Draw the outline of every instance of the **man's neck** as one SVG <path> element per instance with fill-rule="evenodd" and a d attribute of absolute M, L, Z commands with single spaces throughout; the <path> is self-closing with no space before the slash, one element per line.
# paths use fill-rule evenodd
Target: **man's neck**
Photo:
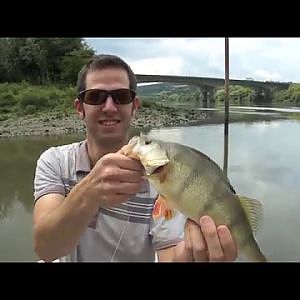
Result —
<path fill-rule="evenodd" d="M 104 143 L 106 142 L 100 143 L 95 141 L 91 139 L 87 139 L 87 143 L 86 143 L 88 155 L 91 163 L 91 169 L 101 157 L 109 153 L 114 153 L 121 149 L 128 141 L 128 138 L 125 138 L 123 142 L 111 143 Z"/>

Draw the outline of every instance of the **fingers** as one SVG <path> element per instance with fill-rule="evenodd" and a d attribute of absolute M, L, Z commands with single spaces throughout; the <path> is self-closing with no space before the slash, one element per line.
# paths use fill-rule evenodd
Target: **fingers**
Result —
<path fill-rule="evenodd" d="M 136 183 L 140 183 L 143 179 L 143 173 L 139 171 L 135 171 L 131 170 L 116 168 L 108 168 L 102 172 L 102 180 L 109 181 L 123 182 Z"/>
<path fill-rule="evenodd" d="M 186 249 L 190 257 L 191 256 L 192 256 L 194 261 L 207 261 L 208 257 L 207 258 L 206 244 L 199 225 L 193 221 L 189 219 L 187 219 L 185 226 L 185 231 Z"/>
<path fill-rule="evenodd" d="M 123 155 L 126 155 L 127 156 L 130 152 L 132 149 L 132 145 L 129 145 L 127 144 L 123 146 L 117 153 L 119 153 Z"/>
<path fill-rule="evenodd" d="M 119 153 L 111 153 L 102 157 L 99 161 L 101 161 L 102 166 L 112 165 L 112 164 L 119 167 L 120 168 L 125 169 L 138 171 L 142 172 L 145 170 L 144 169 L 139 161 L 125 156 Z"/>
<path fill-rule="evenodd" d="M 140 161 L 140 159 L 138 155 L 133 153 L 132 152 L 132 145 L 126 144 L 128 145 L 124 145 L 117 153 L 119 153 L 126 156 L 134 159 Z"/>
<path fill-rule="evenodd" d="M 99 206 L 105 206 L 116 205 L 126 201 L 141 190 L 142 184 L 144 181 L 144 170 L 139 161 L 127 157 L 119 153 L 110 153 L 100 158 L 89 174 L 91 189 L 94 192 L 91 192 L 92 196 L 99 199 Z"/>
<path fill-rule="evenodd" d="M 237 247 L 231 234 L 227 226 L 221 224 L 217 229 L 213 220 L 208 216 L 203 216 L 200 220 L 200 226 L 206 242 L 209 254 L 209 261 L 232 261 L 236 259 L 238 254 Z"/>
<path fill-rule="evenodd" d="M 200 219 L 200 223 L 201 229 L 205 239 L 209 255 L 209 260 L 212 261 L 223 261 L 224 259 L 224 254 L 219 238 L 217 229 L 213 220 L 208 216 L 204 216 Z"/>
<path fill-rule="evenodd" d="M 235 245 L 234 241 L 230 232 L 228 228 L 224 225 L 220 225 L 217 229 L 219 237 L 220 242 L 223 249 L 224 255 L 224 260 L 227 261 L 232 261 L 236 259 L 237 257 L 237 248 Z"/>
<path fill-rule="evenodd" d="M 185 230 L 184 238 L 185 248 L 185 257 L 187 261 L 194 261 L 192 247 L 192 243 L 188 227 L 186 223 Z"/>
<path fill-rule="evenodd" d="M 142 174 L 140 171 L 133 171 L 121 169 L 119 174 L 120 178 L 127 182 L 132 183 L 142 183 L 140 182 L 144 180 L 143 172 Z"/>
<path fill-rule="evenodd" d="M 112 181 L 137 182 L 142 180 L 145 172 L 144 169 L 140 163 L 134 159 L 128 158 L 120 154 L 112 153 L 104 156 L 99 160 L 91 172 L 97 178 L 102 181 Z"/>

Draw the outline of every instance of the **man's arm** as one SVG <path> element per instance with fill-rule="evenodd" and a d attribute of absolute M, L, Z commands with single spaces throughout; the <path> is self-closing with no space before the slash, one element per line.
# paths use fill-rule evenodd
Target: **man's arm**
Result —
<path fill-rule="evenodd" d="M 184 240 L 175 246 L 163 249 L 157 251 L 158 257 L 158 261 L 163 262 L 174 262 L 179 261 L 183 262 L 194 261 L 232 261 L 236 259 L 237 255 L 237 249 L 230 232 L 226 226 L 222 225 L 217 227 L 212 219 L 208 216 L 204 216 L 200 220 L 198 224 L 188 219 L 185 226 Z"/>
<path fill-rule="evenodd" d="M 34 247 L 37 254 L 45 261 L 51 261 L 68 254 L 76 245 L 81 235 L 87 227 L 92 218 L 97 212 L 100 207 L 114 206 L 126 201 L 131 196 L 137 193 L 140 189 L 143 179 L 143 171 L 140 163 L 119 153 L 112 153 L 104 156 L 99 160 L 89 174 L 77 184 L 71 191 L 66 198 L 62 195 L 53 193 L 45 195 L 38 199 L 34 208 Z"/>
<path fill-rule="evenodd" d="M 69 253 L 75 247 L 80 236 L 87 227 L 91 219 L 98 209 L 98 204 L 92 201 L 86 202 L 89 200 L 84 197 L 87 185 L 84 179 L 74 187 L 66 198 L 62 195 L 58 194 L 50 194 L 43 196 L 36 202 L 33 213 L 34 231 L 34 248 L 37 255 L 45 261 L 52 261 Z"/>

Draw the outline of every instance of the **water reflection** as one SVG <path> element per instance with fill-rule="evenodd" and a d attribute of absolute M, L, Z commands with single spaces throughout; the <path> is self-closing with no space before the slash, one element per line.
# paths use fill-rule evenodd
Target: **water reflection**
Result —
<path fill-rule="evenodd" d="M 32 138 L 32 139 L 24 138 L 6 139 L 0 140 L 0 146 L 1 150 L 0 161 L 1 170 L 3 170 L 0 174 L 0 185 L 1 189 L 0 200 L 1 200 L 0 213 L 2 218 L 8 217 L 9 208 L 13 205 L 15 201 L 20 201 L 26 212 L 32 212 L 32 201 L 33 189 L 32 185 L 36 160 L 44 149 L 53 145 L 57 145 L 61 143 L 70 142 L 76 138 L 69 137 L 46 138 L 48 137 L 36 138 Z"/>
<path fill-rule="evenodd" d="M 84 135 L 72 135 L 68 136 L 20 138 L 4 139 L 0 140 L 0 165 L 2 172 L 0 172 L 0 220 L 9 217 L 9 213 L 17 200 L 23 205 L 25 212 L 31 213 L 33 206 L 33 184 L 35 165 L 38 158 L 43 151 L 52 146 L 60 145 L 79 141 L 85 139 Z M 142 131 L 145 135 L 151 129 L 144 130 L 132 128 L 130 130 L 130 136 L 139 135 Z"/>
<path fill-rule="evenodd" d="M 0 139 L 0 165 L 1 169 L 0 176 L 0 236 L 0 261 L 31 260 L 36 260 L 36 256 L 33 252 L 32 227 L 33 189 L 33 181 L 36 162 L 41 153 L 48 147 L 80 140 L 81 136 L 69 136 L 65 137 L 42 137 L 24 138 Z"/>
<path fill-rule="evenodd" d="M 258 233 L 257 238 L 264 252 L 271 261 L 300 261 L 300 240 L 298 236 L 298 229 L 300 225 L 299 213 L 300 209 L 300 165 L 297 159 L 300 152 L 300 140 L 295 139 L 300 130 L 300 122 L 292 121 L 272 121 L 274 122 L 245 123 L 230 124 L 229 137 L 229 160 L 228 177 L 238 193 L 260 200 L 264 206 L 264 226 Z M 212 125 L 203 127 L 178 128 L 170 130 L 154 130 L 149 133 L 153 136 L 158 137 L 171 141 L 178 142 L 194 147 L 207 154 L 221 166 L 223 155 L 223 125 Z"/>
<path fill-rule="evenodd" d="M 297 137 L 300 131 L 300 123 L 292 120 L 249 123 L 238 123 L 230 124 L 229 135 L 229 147 L 228 176 L 238 193 L 261 200 L 264 205 L 264 225 L 257 237 L 263 250 L 271 261 L 300 261 L 300 241 L 298 237 L 300 203 L 300 169 L 298 159 L 300 151 L 300 141 Z M 32 229 L 33 179 L 36 160 L 43 151 L 51 146 L 64 144 L 82 140 L 84 136 L 19 138 L 11 139 L 0 139 L 0 164 L 1 168 L 0 179 L 0 261 L 36 260 L 32 247 Z M 148 134 L 164 140 L 179 142 L 194 147 L 207 154 L 222 167 L 223 161 L 223 154 L 224 132 L 223 124 L 152 130 Z M 131 135 L 139 134 L 139 131 L 132 131 Z"/>

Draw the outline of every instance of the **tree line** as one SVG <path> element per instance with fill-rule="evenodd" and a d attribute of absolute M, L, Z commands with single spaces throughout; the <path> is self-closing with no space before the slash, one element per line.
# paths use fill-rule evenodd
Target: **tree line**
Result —
<path fill-rule="evenodd" d="M 0 83 L 16 83 L 25 81 L 31 84 L 48 85 L 54 84 L 75 85 L 77 78 L 78 71 L 95 53 L 94 49 L 88 46 L 86 42 L 81 38 L 0 38 Z"/>

